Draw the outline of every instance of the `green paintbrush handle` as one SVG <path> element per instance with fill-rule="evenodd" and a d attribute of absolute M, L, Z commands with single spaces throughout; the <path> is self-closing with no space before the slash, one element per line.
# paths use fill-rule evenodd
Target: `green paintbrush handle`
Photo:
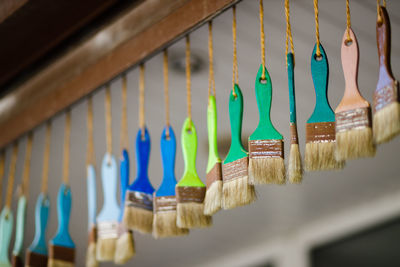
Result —
<path fill-rule="evenodd" d="M 243 98 L 242 93 L 238 85 L 235 83 L 235 94 L 232 89 L 229 100 L 229 112 L 231 131 L 231 143 L 229 151 L 224 163 L 225 164 L 235 161 L 242 158 L 247 157 L 247 153 L 242 144 L 241 139 L 242 128 L 243 108 Z"/>
<path fill-rule="evenodd" d="M 258 71 L 255 83 L 255 90 L 257 102 L 259 113 L 259 123 L 256 129 L 253 133 L 249 138 L 249 140 L 258 140 L 283 139 L 283 136 L 276 130 L 271 121 L 270 114 L 272 98 L 272 84 L 271 79 L 266 68 L 265 71 L 265 80 L 261 80 L 263 70 L 263 66 L 261 65 Z"/>
<path fill-rule="evenodd" d="M 13 255 L 21 256 L 22 251 L 23 247 L 24 235 L 25 220 L 26 214 L 27 198 L 23 195 L 22 194 L 19 198 L 18 203 L 17 214 L 16 229 L 16 233 L 14 246 L 13 251 Z"/>
<path fill-rule="evenodd" d="M 287 63 L 288 83 L 289 91 L 290 111 L 290 123 L 296 123 L 297 120 L 296 115 L 296 106 L 295 93 L 294 74 L 294 57 L 292 53 L 288 53 L 287 56 Z"/>
<path fill-rule="evenodd" d="M 332 109 L 329 104 L 327 96 L 328 85 L 329 73 L 329 67 L 327 58 L 326 54 L 322 45 L 320 47 L 321 57 L 317 59 L 316 50 L 317 44 L 315 44 L 313 52 L 311 58 L 311 72 L 315 90 L 316 96 L 316 103 L 315 108 L 313 113 L 307 122 L 308 123 L 331 122 L 335 122 L 335 115 Z"/>
<path fill-rule="evenodd" d="M 210 94 L 209 99 L 207 111 L 207 124 L 208 134 L 209 150 L 209 154 L 207 168 L 207 173 L 211 171 L 215 164 L 221 162 L 221 160 L 218 154 L 217 139 L 217 114 L 216 101 L 215 96 L 211 95 Z"/>
<path fill-rule="evenodd" d="M 183 154 L 185 166 L 184 173 L 182 179 L 179 181 L 178 186 L 186 186 L 201 187 L 205 187 L 204 183 L 200 179 L 197 173 L 196 166 L 197 142 L 197 136 L 196 129 L 191 119 L 187 118 L 183 124 L 181 138 Z"/>

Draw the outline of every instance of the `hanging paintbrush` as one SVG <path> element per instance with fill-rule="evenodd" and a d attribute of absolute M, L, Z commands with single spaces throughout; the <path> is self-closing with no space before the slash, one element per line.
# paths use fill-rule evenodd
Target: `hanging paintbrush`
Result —
<path fill-rule="evenodd" d="M 170 124 L 169 111 L 169 96 L 168 73 L 168 57 L 167 50 L 164 50 L 163 58 L 164 78 L 164 90 L 166 125 L 162 133 L 160 142 L 163 167 L 163 177 L 161 185 L 154 194 L 153 205 L 154 203 L 153 237 L 160 238 L 178 236 L 184 235 L 190 232 L 186 229 L 180 228 L 176 226 L 177 214 L 176 208 L 177 204 L 176 200 L 175 187 L 177 183 L 175 176 L 176 141 L 174 132 Z"/>
<path fill-rule="evenodd" d="M 393 76 L 390 60 L 391 44 L 391 30 L 389 17 L 386 8 L 386 1 L 384 0 L 382 5 L 380 5 L 381 0 L 377 0 L 377 22 L 376 26 L 377 42 L 379 62 L 379 76 L 377 86 L 374 93 L 374 105 L 373 127 L 374 141 L 378 144 L 389 141 L 400 133 L 400 104 L 399 83 Z"/>
<path fill-rule="evenodd" d="M 293 40 L 291 30 L 290 19 L 289 4 L 289 0 L 285 0 L 286 31 L 286 47 L 285 51 L 286 57 L 286 64 L 288 75 L 289 100 L 290 104 L 290 125 L 291 143 L 290 150 L 288 171 L 289 181 L 292 183 L 300 183 L 302 180 L 302 176 L 303 172 L 302 165 L 301 156 L 299 148 L 298 137 L 297 124 L 296 105 L 295 90 L 294 73 L 295 61 Z M 290 43 L 290 53 L 289 50 L 289 41 Z"/>
<path fill-rule="evenodd" d="M 191 107 L 191 80 L 190 57 L 190 40 L 188 34 L 186 37 L 186 80 L 187 94 L 188 116 L 183 125 L 182 129 L 181 140 L 185 166 L 184 172 L 183 176 L 176 186 L 177 210 L 177 226 L 181 228 L 202 228 L 212 226 L 212 217 L 204 214 L 204 200 L 206 191 L 206 187 L 197 174 L 196 165 L 197 143 L 197 135 L 195 126 L 192 120 Z"/>
<path fill-rule="evenodd" d="M 40 267 L 47 266 L 47 258 L 48 253 L 47 250 L 46 233 L 49 214 L 50 203 L 48 193 L 48 183 L 49 161 L 50 152 L 51 130 L 51 122 L 49 121 L 46 126 L 45 148 L 43 161 L 42 178 L 41 192 L 37 200 L 35 208 L 35 234 L 34 239 L 32 243 L 27 250 L 26 255 L 25 262 L 25 266 L 34 267 Z"/>
<path fill-rule="evenodd" d="M 72 202 L 71 195 L 71 189 L 69 183 L 69 165 L 71 121 L 71 111 L 67 109 L 65 123 L 64 144 L 63 167 L 63 176 L 62 183 L 59 189 L 57 197 L 57 204 L 58 226 L 56 236 L 50 240 L 48 267 L 73 267 L 75 260 L 75 245 L 69 233 L 69 227 L 71 207 Z"/>
<path fill-rule="evenodd" d="M 206 181 L 207 188 L 204 203 L 205 207 L 204 214 L 208 215 L 212 215 L 221 209 L 222 199 L 222 171 L 221 160 L 218 153 L 217 134 L 217 116 L 216 99 L 215 84 L 213 66 L 213 54 L 212 31 L 212 21 L 209 21 L 209 33 L 209 79 L 208 100 L 207 117 L 209 152 L 207 168 Z"/>
<path fill-rule="evenodd" d="M 136 141 L 136 151 L 137 167 L 138 169 L 136 178 L 132 185 L 129 186 L 126 195 L 124 215 L 123 221 L 128 228 L 143 233 L 152 233 L 153 217 L 153 197 L 154 189 L 150 182 L 148 175 L 148 167 L 151 147 L 150 136 L 145 124 L 144 93 L 145 84 L 144 69 L 144 64 L 140 64 L 139 94 L 139 126 L 140 128 L 137 134 Z"/>
<path fill-rule="evenodd" d="M 249 184 L 248 169 L 248 154 L 242 144 L 241 137 L 242 129 L 243 107 L 243 99 L 241 91 L 238 84 L 238 74 L 237 53 L 236 38 L 237 40 L 236 29 L 236 6 L 233 6 L 232 10 L 233 14 L 232 28 L 233 42 L 233 61 L 232 88 L 229 99 L 229 113 L 231 129 L 231 142 L 229 151 L 225 159 L 222 167 L 223 175 L 223 193 L 222 204 L 224 209 L 230 209 L 249 204 L 255 200 L 256 196 L 254 186 Z"/>
<path fill-rule="evenodd" d="M 111 94 L 109 84 L 106 88 L 105 103 L 106 133 L 106 153 L 103 158 L 101 168 L 101 175 L 104 199 L 104 204 L 97 218 L 97 234 L 96 257 L 98 261 L 114 261 L 116 243 L 118 236 L 118 221 L 120 213 L 120 208 L 117 201 L 117 165 L 115 157 L 112 154 L 112 124 L 111 101 Z"/>
<path fill-rule="evenodd" d="M 8 256 L 8 252 L 13 228 L 13 214 L 11 208 L 11 204 L 13 196 L 13 190 L 15 178 L 15 170 L 18 152 L 18 141 L 13 144 L 12 153 L 9 172 L 8 182 L 6 194 L 6 200 L 5 205 L 2 210 L 0 216 L 0 266 L 5 267 L 12 267 Z"/>
<path fill-rule="evenodd" d="M 357 40 L 355 35 L 351 28 L 349 2 L 349 0 L 346 0 L 347 29 L 344 34 L 341 47 L 341 56 L 342 64 L 345 80 L 345 89 L 344 96 L 335 111 L 336 123 L 336 158 L 339 160 L 353 159 L 363 157 L 371 157 L 375 155 L 375 147 L 373 143 L 371 113 L 370 104 L 361 95 L 358 88 L 358 74 L 359 52 Z"/>
<path fill-rule="evenodd" d="M 316 31 L 316 43 L 311 58 L 311 72 L 316 94 L 316 102 L 313 114 L 311 116 L 308 120 L 306 126 L 306 138 L 305 161 L 305 168 L 307 171 L 341 169 L 344 165 L 344 161 L 336 161 L 335 154 L 336 139 L 335 134 L 335 114 L 329 104 L 327 96 L 329 69 L 327 57 L 325 52 L 320 42 L 319 34 L 318 5 L 318 0 L 314 0 L 314 4 Z"/>
<path fill-rule="evenodd" d="M 88 132 L 87 151 L 87 159 L 86 163 L 87 175 L 87 190 L 88 212 L 88 246 L 86 254 L 86 267 L 98 267 L 98 262 L 96 258 L 97 227 L 96 226 L 96 212 L 97 208 L 96 199 L 96 184 L 95 161 L 95 157 L 93 139 L 93 108 L 92 97 L 91 94 L 88 98 L 87 108 L 87 128 Z"/>
<path fill-rule="evenodd" d="M 28 135 L 25 156 L 24 168 L 23 175 L 23 179 L 21 184 L 19 188 L 19 193 L 17 213 L 16 228 L 16 233 L 14 246 L 12 254 L 12 266 L 15 267 L 24 266 L 22 256 L 24 238 L 25 226 L 26 210 L 28 198 L 29 188 L 30 165 L 32 148 L 33 134 L 31 131 Z"/>
<path fill-rule="evenodd" d="M 127 79 L 125 73 L 122 77 L 122 108 L 120 140 L 121 155 L 120 162 L 120 205 L 119 228 L 118 239 L 116 245 L 116 249 L 114 259 L 114 263 L 119 264 L 124 264 L 135 255 L 135 248 L 134 243 L 133 234 L 131 230 L 127 229 L 123 222 L 123 215 L 125 203 L 126 190 L 127 190 L 129 183 L 129 157 L 128 150 L 129 146 L 128 137 L 127 110 Z"/>
<path fill-rule="evenodd" d="M 255 90 L 259 114 L 259 123 L 256 129 L 249 138 L 249 176 L 251 184 L 265 184 L 269 183 L 280 184 L 285 184 L 285 172 L 283 142 L 283 136 L 276 130 L 271 121 L 270 115 L 272 96 L 272 82 L 265 64 L 265 49 L 263 0 L 260 0 L 259 9 L 260 7 L 260 27 L 261 49 L 261 59 L 262 63 L 258 72 L 255 83 Z"/>

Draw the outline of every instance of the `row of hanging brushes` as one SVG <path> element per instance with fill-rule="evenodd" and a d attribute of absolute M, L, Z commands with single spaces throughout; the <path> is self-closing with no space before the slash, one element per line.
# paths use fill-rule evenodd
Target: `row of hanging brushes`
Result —
<path fill-rule="evenodd" d="M 188 116 L 183 126 L 181 138 L 186 169 L 182 178 L 177 184 L 174 171 L 176 148 L 175 136 L 169 122 L 168 91 L 168 64 L 167 51 L 164 51 L 164 80 L 166 111 L 166 126 L 161 137 L 161 149 L 164 171 L 162 184 L 156 192 L 152 186 L 147 175 L 150 150 L 150 136 L 145 126 L 144 113 L 144 64 L 140 65 L 139 130 L 136 141 L 136 151 L 138 174 L 133 184 L 129 186 L 129 167 L 126 101 L 126 77 L 123 76 L 120 173 L 121 181 L 120 205 L 117 200 L 117 163 L 112 154 L 111 117 L 111 100 L 110 89 L 106 88 L 106 107 L 107 151 L 101 166 L 102 182 L 104 193 L 104 205 L 96 219 L 96 185 L 93 140 L 93 114 L 91 96 L 88 102 L 88 149 L 87 168 L 89 223 L 89 246 L 87 256 L 87 266 L 97 266 L 98 261 L 113 261 L 119 264 L 127 262 L 135 253 L 132 230 L 144 233 L 152 233 L 156 238 L 185 235 L 193 228 L 207 227 L 211 225 L 211 216 L 221 208 L 228 209 L 254 202 L 256 196 L 254 185 L 270 183 L 285 184 L 286 176 L 283 153 L 283 137 L 274 127 L 270 119 L 270 111 L 272 96 L 272 82 L 265 65 L 263 14 L 263 6 L 260 0 L 261 65 L 257 74 L 255 88 L 260 117 L 259 126 L 249 138 L 249 153 L 245 150 L 241 142 L 241 127 L 243 112 L 243 98 L 238 82 L 238 72 L 236 52 L 236 10 L 233 6 L 233 83 L 229 101 L 229 113 L 231 125 L 231 145 L 226 159 L 222 162 L 217 151 L 217 121 L 214 76 L 213 71 L 212 24 L 209 22 L 209 98 L 207 112 L 207 119 L 209 143 L 209 156 L 205 186 L 200 179 L 195 168 L 197 144 L 196 129 L 191 118 L 190 49 L 189 36 L 186 37 L 186 61 Z M 327 98 L 328 76 L 329 72 L 326 54 L 319 40 L 318 13 L 318 1 L 314 0 L 317 41 L 311 57 L 312 76 L 317 97 L 315 109 L 306 126 L 305 168 L 310 171 L 342 168 L 346 159 L 374 156 L 375 145 L 388 141 L 400 132 L 400 109 L 398 93 L 398 83 L 393 77 L 390 64 L 390 24 L 385 5 L 377 4 L 377 39 L 379 59 L 379 80 L 374 96 L 374 115 L 372 120 L 370 105 L 359 93 L 357 82 L 358 62 L 358 44 L 350 23 L 349 1 L 346 0 L 347 26 L 342 43 L 342 62 L 346 85 L 344 97 L 335 111 L 331 109 Z M 67 111 L 65 130 L 63 182 L 60 187 L 57 200 L 59 225 L 56 235 L 50 242 L 50 256 L 48 256 L 45 236 L 50 207 L 47 189 L 51 123 L 47 123 L 41 194 L 38 198 L 35 211 L 35 237 L 26 254 L 26 266 L 74 266 L 74 244 L 69 234 L 68 228 L 71 203 L 71 191 L 69 185 L 69 161 L 70 111 Z M 285 12 L 287 25 L 286 34 L 286 55 L 289 85 L 291 142 L 288 173 L 290 181 L 296 183 L 302 180 L 301 158 L 298 146 L 294 85 L 294 52 L 289 17 L 289 2 L 285 0 Z M 13 225 L 12 213 L 10 208 L 14 181 L 18 144 L 14 143 L 5 206 L 0 216 L 0 264 L 10 266 L 8 251 Z M 12 256 L 12 266 L 22 266 L 22 251 L 32 137 L 29 133 L 27 145 L 23 179 L 18 203 L 16 240 Z M 1 162 L 0 171 L 4 173 L 4 158 Z"/>

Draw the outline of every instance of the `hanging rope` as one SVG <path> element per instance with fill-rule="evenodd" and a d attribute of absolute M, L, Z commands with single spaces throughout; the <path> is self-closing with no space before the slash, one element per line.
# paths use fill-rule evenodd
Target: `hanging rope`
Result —
<path fill-rule="evenodd" d="M 4 151 L 1 151 L 0 154 L 0 190 L 1 194 L 3 190 L 4 171 L 5 159 L 5 156 Z M 0 197 L 0 207 L 2 207 L 2 197 Z"/>
<path fill-rule="evenodd" d="M 320 48 L 320 44 L 319 27 L 319 15 L 318 0 L 314 0 L 314 6 L 315 20 L 315 24 L 316 44 L 317 42 L 316 53 L 317 57 L 320 57 L 321 55 Z"/>
<path fill-rule="evenodd" d="M 213 62 L 213 48 L 212 29 L 212 21 L 209 21 L 208 26 L 209 31 L 207 32 L 209 33 L 208 37 L 208 41 L 209 61 L 209 86 L 208 95 L 209 97 L 212 93 L 215 97 L 216 94 L 215 89 L 215 84 Z"/>
<path fill-rule="evenodd" d="M 68 109 L 66 113 L 65 125 L 64 142 L 64 146 L 63 165 L 63 182 L 65 185 L 69 185 L 69 174 L 70 146 L 70 142 L 71 122 L 71 111 Z"/>
<path fill-rule="evenodd" d="M 381 0 L 377 0 L 377 19 L 378 23 L 381 23 L 382 21 L 381 11 L 380 10 Z M 382 6 L 386 8 L 386 0 L 383 0 L 382 2 Z"/>
<path fill-rule="evenodd" d="M 11 160 L 10 165 L 8 182 L 6 194 L 6 199 L 5 206 L 10 209 L 11 207 L 12 198 L 13 194 L 13 189 L 15 177 L 16 164 L 18 152 L 18 142 L 15 142 L 13 146 Z"/>
<path fill-rule="evenodd" d="M 31 131 L 28 135 L 27 141 L 27 145 L 25 155 L 24 167 L 22 184 L 21 187 L 21 194 L 26 196 L 27 197 L 29 190 L 29 184 L 30 172 L 31 158 L 32 148 L 33 138 L 33 134 Z"/>
<path fill-rule="evenodd" d="M 352 40 L 350 34 L 351 22 L 350 11 L 349 4 L 349 0 L 346 0 L 346 19 L 347 29 L 346 27 L 347 35 L 347 42 L 351 42 Z"/>
<path fill-rule="evenodd" d="M 233 96 L 235 97 L 237 96 L 235 90 L 235 84 L 238 84 L 239 82 L 238 72 L 237 55 L 237 40 L 236 13 L 236 7 L 235 4 L 232 8 L 233 13 L 232 26 L 233 46 L 233 65 L 232 84 Z"/>
<path fill-rule="evenodd" d="M 105 102 L 105 106 L 106 128 L 106 149 L 107 153 L 109 156 L 109 163 L 111 163 L 112 147 L 112 122 L 111 103 L 111 96 L 110 87 L 108 84 L 106 88 Z"/>
<path fill-rule="evenodd" d="M 48 121 L 46 127 L 45 147 L 43 163 L 42 178 L 42 185 L 41 192 L 46 195 L 48 191 L 48 182 L 49 162 L 50 148 L 51 134 L 51 130 L 52 126 L 51 125 L 51 121 Z"/>
<path fill-rule="evenodd" d="M 88 106 L 87 115 L 87 127 L 88 133 L 87 138 L 88 136 L 87 147 L 87 165 L 95 165 L 95 160 L 93 134 L 93 102 L 91 94 L 90 96 L 89 94 L 87 108 Z"/>
<path fill-rule="evenodd" d="M 145 79 L 144 75 L 145 69 L 144 63 L 141 63 L 140 66 L 139 88 L 139 126 L 141 130 L 142 139 L 144 139 L 145 135 L 145 116 L 144 97 Z"/>
<path fill-rule="evenodd" d="M 163 53 L 163 66 L 164 86 L 164 93 L 165 107 L 165 111 L 166 129 L 166 136 L 169 137 L 170 116 L 169 107 L 169 89 L 168 70 L 168 52 L 166 48 Z"/>
<path fill-rule="evenodd" d="M 291 30 L 290 17 L 289 0 L 285 0 L 285 7 L 286 25 L 286 42 L 285 53 L 287 56 L 289 49 L 289 41 L 290 43 L 290 49 L 294 60 L 294 48 L 292 34 Z M 287 57 L 286 59 L 286 67 L 287 65 Z"/>
<path fill-rule="evenodd" d="M 189 35 L 186 35 L 186 77 L 187 97 L 187 108 L 188 116 L 190 120 L 192 119 L 191 104 L 191 67 L 190 56 L 191 58 L 190 49 L 190 40 Z"/>
<path fill-rule="evenodd" d="M 127 78 L 125 73 L 122 77 L 122 105 L 121 122 L 120 143 L 120 147 L 121 151 L 124 149 L 128 149 L 129 145 L 128 137 L 128 133 L 127 112 Z"/>
<path fill-rule="evenodd" d="M 260 0 L 259 3 L 260 22 L 260 30 L 261 56 L 262 66 L 263 66 L 261 79 L 264 80 L 265 80 L 266 76 L 265 75 L 265 43 L 264 24 L 264 13 L 263 4 L 263 0 Z"/>

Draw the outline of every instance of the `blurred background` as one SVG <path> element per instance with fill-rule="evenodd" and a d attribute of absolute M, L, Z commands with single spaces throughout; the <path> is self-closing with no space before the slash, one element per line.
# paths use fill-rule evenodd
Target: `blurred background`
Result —
<path fill-rule="evenodd" d="M 302 184 L 257 186 L 257 201 L 252 205 L 216 213 L 212 228 L 192 231 L 189 236 L 155 241 L 151 235 L 134 234 L 137 255 L 127 264 L 134 266 L 191 266 L 320 267 L 375 266 L 400 267 L 400 170 L 399 163 L 400 137 L 378 147 L 376 157 L 348 162 L 342 171 L 306 173 Z M 146 1 L 96 1 L 63 1 L 34 9 L 47 1 L 26 1 L 12 14 L 0 22 L 0 59 L 2 63 L 0 85 L 3 97 L 63 55 L 74 50 L 76 44 L 94 37 L 100 44 L 113 42 L 114 36 L 101 31 L 106 26 Z M 244 98 L 243 135 L 244 143 L 257 125 L 258 113 L 254 91 L 254 81 L 261 62 L 258 1 L 246 0 L 237 3 L 237 38 L 239 82 Z M 273 85 L 272 122 L 285 137 L 285 154 L 289 156 L 289 101 L 285 60 L 285 29 L 284 0 L 264 0 L 266 49 L 266 65 L 271 76 Z M 304 152 L 305 123 L 314 109 L 315 97 L 310 70 L 310 59 L 315 40 L 315 29 L 313 1 L 308 0 L 291 1 L 291 19 L 296 61 L 295 75 L 300 149 Z M 72 237 L 77 245 L 77 266 L 83 266 L 87 241 L 86 154 L 87 131 L 86 124 L 87 101 L 83 100 L 72 105 L 71 156 L 70 169 L 73 204 L 70 228 Z M 220 153 L 224 159 L 230 144 L 228 100 L 232 82 L 232 11 L 230 7 L 213 20 L 214 62 L 218 115 L 218 138 Z M 206 116 L 208 81 L 208 29 L 206 24 L 191 32 L 192 58 L 192 100 L 193 120 L 197 128 L 199 139 L 197 167 L 200 176 L 204 182 L 208 151 Z M 376 43 L 376 0 L 350 0 L 352 28 L 357 36 L 360 50 L 359 73 L 359 88 L 364 97 L 371 101 L 378 77 L 378 61 Z M 320 37 L 329 61 L 329 101 L 334 110 L 344 93 L 344 81 L 340 56 L 341 43 L 346 27 L 346 15 L 345 0 L 336 1 L 320 0 Z M 162 178 L 160 150 L 160 135 L 165 124 L 162 67 L 162 54 L 157 53 L 146 59 L 145 111 L 146 121 L 152 140 L 149 176 L 154 188 L 158 187 Z M 171 122 L 178 140 L 186 113 L 186 88 L 184 67 L 185 43 L 182 39 L 169 45 Z M 50 239 L 55 233 L 57 227 L 56 194 L 62 178 L 63 135 L 65 115 L 61 114 L 54 117 L 51 145 L 49 190 L 51 202 L 51 214 L 47 235 Z M 34 204 L 40 191 L 45 129 L 42 124 L 34 130 L 34 137 L 25 243 L 25 248 L 32 242 L 34 233 Z M 136 175 L 135 152 L 135 139 L 138 128 L 138 68 L 134 66 L 127 71 L 128 83 L 128 118 L 132 182 Z M 105 93 L 103 85 L 94 94 L 95 159 L 98 167 L 106 150 L 104 106 Z M 394 76 L 400 78 L 400 1 L 388 0 L 387 6 L 392 28 L 392 65 Z M 114 155 L 119 155 L 121 115 L 121 76 L 111 79 L 113 143 Z M 16 183 L 21 182 L 26 137 L 22 137 L 17 164 Z M 176 162 L 176 178 L 180 178 L 183 171 L 183 160 L 179 141 Z M 99 209 L 104 201 L 99 178 L 97 185 Z M 7 145 L 6 172 L 7 176 L 12 146 Z M 40 31 L 29 30 L 29 23 L 41 25 Z M 6 185 L 0 197 L 4 198 Z M 16 211 L 16 200 L 12 206 Z"/>

